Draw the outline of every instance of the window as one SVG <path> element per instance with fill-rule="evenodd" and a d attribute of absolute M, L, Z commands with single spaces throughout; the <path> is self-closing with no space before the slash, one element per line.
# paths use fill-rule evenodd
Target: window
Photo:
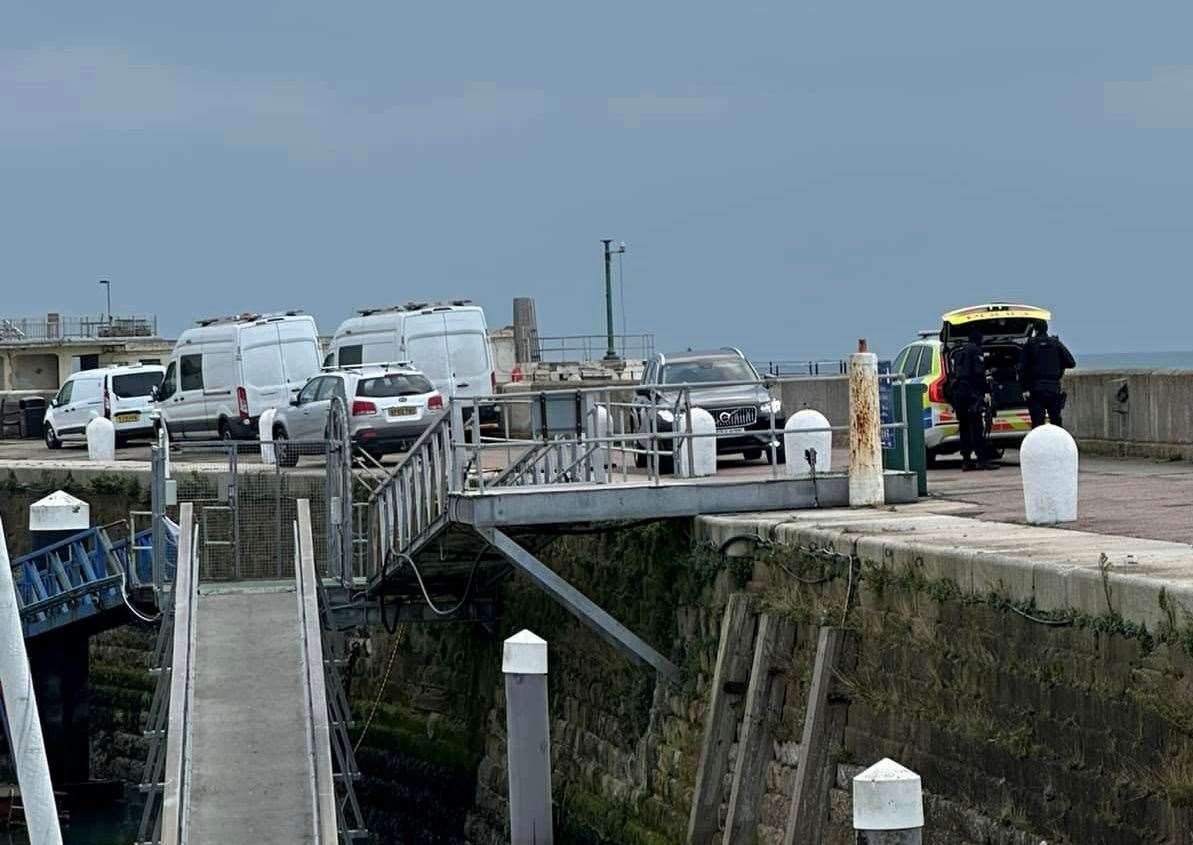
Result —
<path fill-rule="evenodd" d="M 702 360 L 683 361 L 667 364 L 663 369 L 663 384 L 672 384 L 755 381 L 758 377 L 751 367 L 741 358 L 714 358 Z"/>
<path fill-rule="evenodd" d="M 338 362 L 339 366 L 349 366 L 360 365 L 362 362 L 362 345 L 358 344 L 354 345 L 341 347 L 338 352 Z"/>
<path fill-rule="evenodd" d="M 61 386 L 61 388 L 55 399 L 55 404 L 59 406 L 69 403 L 71 398 L 73 387 L 73 382 L 69 381 Z"/>
<path fill-rule="evenodd" d="M 934 354 L 933 348 L 925 346 L 922 350 L 914 375 L 917 377 L 923 377 L 931 374 Z"/>
<path fill-rule="evenodd" d="M 384 376 L 364 379 L 358 384 L 356 391 L 356 397 L 379 398 L 385 398 L 418 395 L 433 392 L 435 387 L 423 376 L 418 374 L 389 373 Z"/>
<path fill-rule="evenodd" d="M 324 359 L 323 364 L 323 368 L 330 368 L 335 366 L 335 361 L 336 353 L 332 352 L 327 354 Z"/>
<path fill-rule="evenodd" d="M 180 390 L 201 390 L 203 385 L 202 358 L 200 354 L 180 356 Z"/>
<path fill-rule="evenodd" d="M 290 382 L 298 382 L 317 374 L 320 370 L 319 346 L 316 342 L 306 339 L 282 342 L 281 349 L 284 365 L 285 381 Z"/>
<path fill-rule="evenodd" d="M 321 386 L 327 379 L 321 377 L 308 381 L 299 393 L 297 398 L 298 404 L 305 404 L 314 401 Z"/>
<path fill-rule="evenodd" d="M 336 394 L 339 381 L 337 377 L 324 377 L 319 380 L 321 382 L 316 395 L 316 400 L 329 400 Z"/>
<path fill-rule="evenodd" d="M 159 400 L 168 399 L 173 395 L 176 389 L 176 364 L 172 360 L 167 367 L 158 396 Z"/>
<path fill-rule="evenodd" d="M 161 382 L 161 374 L 155 371 L 117 375 L 112 378 L 112 392 L 119 398 L 128 398 L 149 396 L 153 387 L 158 386 Z"/>
<path fill-rule="evenodd" d="M 908 354 L 899 370 L 903 374 L 909 377 L 914 376 L 923 347 L 913 346 L 908 349 Z"/>
<path fill-rule="evenodd" d="M 281 385 L 284 381 L 281 356 L 278 347 L 275 343 L 242 349 L 242 362 L 245 381 L 250 385 L 258 387 L 271 387 Z"/>
<path fill-rule="evenodd" d="M 904 372 L 904 365 L 910 353 L 914 348 L 909 346 L 904 348 L 897 356 L 892 366 L 892 372 L 899 373 Z"/>

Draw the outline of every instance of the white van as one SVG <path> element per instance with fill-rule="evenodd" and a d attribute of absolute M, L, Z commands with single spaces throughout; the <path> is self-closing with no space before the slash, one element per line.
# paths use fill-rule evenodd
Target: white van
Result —
<path fill-rule="evenodd" d="M 285 407 L 311 376 L 319 372 L 321 351 L 315 321 L 311 316 L 292 311 L 281 314 L 245 314 L 240 316 L 199 321 L 197 326 L 183 332 L 173 349 L 156 402 L 170 436 L 192 438 L 257 439 L 257 420 L 265 409 Z"/>
<path fill-rule="evenodd" d="M 427 376 L 441 394 L 447 399 L 466 399 L 492 395 L 495 391 L 494 360 L 483 309 L 463 299 L 441 304 L 411 303 L 404 306 L 359 311 L 359 316 L 348 319 L 335 332 L 325 366 L 349 367 L 362 364 L 407 361 Z M 482 423 L 494 422 L 494 405 L 482 407 Z"/>
<path fill-rule="evenodd" d="M 47 448 L 59 449 L 64 441 L 86 441 L 86 425 L 94 418 L 102 416 L 113 421 L 118 446 L 136 437 L 149 437 L 154 430 L 150 414 L 153 404 L 152 394 L 162 381 L 164 368 L 157 365 L 134 364 L 112 366 L 78 372 L 68 377 L 50 404 L 44 422 L 44 435 Z"/>

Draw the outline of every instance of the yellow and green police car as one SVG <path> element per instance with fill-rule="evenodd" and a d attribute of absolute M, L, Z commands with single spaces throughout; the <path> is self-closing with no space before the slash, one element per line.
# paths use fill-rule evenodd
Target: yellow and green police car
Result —
<path fill-rule="evenodd" d="M 921 332 L 920 338 L 902 349 L 892 365 L 893 371 L 903 373 L 911 383 L 927 385 L 923 421 L 929 466 L 939 456 L 958 452 L 960 443 L 957 419 L 944 394 L 949 353 L 967 341 L 971 330 L 975 328 L 982 333 L 986 369 L 992 383 L 991 398 L 995 412 L 990 431 L 990 443 L 995 449 L 1016 448 L 1031 428 L 1027 404 L 1017 373 L 1021 349 L 1029 336 L 1050 319 L 1050 312 L 1039 307 L 1017 304 L 994 303 L 968 307 L 944 313 L 941 330 Z"/>

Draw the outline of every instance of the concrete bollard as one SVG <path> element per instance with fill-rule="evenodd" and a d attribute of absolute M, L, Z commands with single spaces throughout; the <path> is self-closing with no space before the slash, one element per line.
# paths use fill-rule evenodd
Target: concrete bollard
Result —
<path fill-rule="evenodd" d="M 101 417 L 95 417 L 87 424 L 85 428 L 89 461 L 115 461 L 115 428 L 111 420 Z"/>
<path fill-rule="evenodd" d="M 548 665 L 546 642 L 527 629 L 505 640 L 503 650 L 503 668 L 506 697 L 510 832 L 512 845 L 550 845 L 553 841 L 551 775 L 551 753 L 547 679 Z"/>
<path fill-rule="evenodd" d="M 893 760 L 883 759 L 855 777 L 852 783 L 852 812 L 857 845 L 921 845 L 924 821 L 921 777 Z"/>
<path fill-rule="evenodd" d="M 272 430 L 276 409 L 268 408 L 260 414 L 258 425 L 261 463 L 269 465 L 274 464 L 276 456 L 273 441 Z"/>
<path fill-rule="evenodd" d="M 1020 460 L 1026 519 L 1030 524 L 1051 524 L 1076 521 L 1077 517 L 1079 456 L 1076 444 L 1071 435 L 1059 426 L 1046 424 L 1031 431 L 1020 446 Z"/>
<path fill-rule="evenodd" d="M 691 425 L 692 433 L 690 453 L 687 438 L 673 440 L 675 451 L 675 465 L 676 475 L 681 478 L 702 477 L 715 475 L 717 464 L 717 445 L 715 437 L 702 435 L 714 435 L 716 431 L 715 421 L 710 413 L 700 407 L 692 407 L 691 412 Z M 682 413 L 675 416 L 675 433 L 682 435 L 688 432 L 687 413 Z M 691 457 L 689 467 L 689 453 Z"/>
<path fill-rule="evenodd" d="M 787 456 L 786 471 L 789 477 L 800 478 L 831 471 L 832 445 L 832 431 L 813 431 L 817 429 L 827 429 L 830 425 L 828 419 L 817 410 L 806 408 L 797 412 L 786 421 L 784 433 L 784 448 Z"/>
<path fill-rule="evenodd" d="M 882 459 L 877 360 L 877 354 L 868 352 L 865 340 L 860 340 L 859 351 L 851 356 L 849 364 L 849 392 L 850 412 L 848 485 L 850 507 L 860 507 L 883 505 L 885 498 Z"/>

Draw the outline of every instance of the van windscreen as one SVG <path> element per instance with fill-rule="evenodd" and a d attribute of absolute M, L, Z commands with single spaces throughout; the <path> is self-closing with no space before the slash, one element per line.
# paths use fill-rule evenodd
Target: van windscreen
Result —
<path fill-rule="evenodd" d="M 423 375 L 413 374 L 389 373 L 384 376 L 362 379 L 357 386 L 356 393 L 357 397 L 381 398 L 418 395 L 431 392 L 435 389 Z"/>
<path fill-rule="evenodd" d="M 148 396 L 153 388 L 158 386 L 162 380 L 162 373 L 155 371 L 142 372 L 117 375 L 112 378 L 112 390 L 117 398 L 131 398 Z"/>

